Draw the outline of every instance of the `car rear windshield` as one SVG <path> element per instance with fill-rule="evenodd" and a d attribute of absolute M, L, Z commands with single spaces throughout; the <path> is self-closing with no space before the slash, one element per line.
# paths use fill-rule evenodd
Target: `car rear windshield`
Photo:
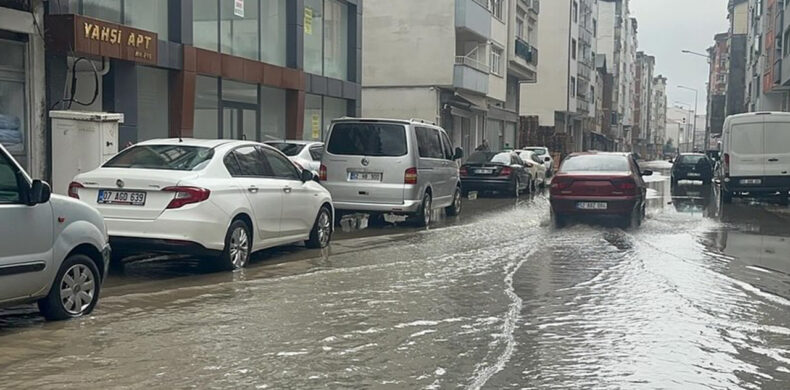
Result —
<path fill-rule="evenodd" d="M 525 150 L 529 150 L 532 151 L 538 156 L 542 156 L 546 154 L 547 154 L 547 150 L 544 148 L 528 148 Z"/>
<path fill-rule="evenodd" d="M 684 155 L 686 156 L 681 156 L 678 162 L 681 164 L 686 165 L 695 165 L 701 162 L 703 163 L 706 161 L 705 156 L 699 155 Z"/>
<path fill-rule="evenodd" d="M 580 155 L 568 157 L 563 163 L 560 170 L 562 172 L 626 172 L 630 171 L 630 167 L 628 158 L 624 156 L 606 155 Z"/>
<path fill-rule="evenodd" d="M 301 144 L 296 144 L 290 143 L 280 142 L 278 143 L 267 143 L 267 144 L 276 148 L 280 151 L 287 156 L 292 157 L 297 155 L 304 149 L 305 145 Z"/>
<path fill-rule="evenodd" d="M 107 168 L 125 168 L 148 169 L 170 170 L 183 171 L 196 171 L 204 168 L 212 158 L 214 154 L 214 150 L 206 147 L 175 145 L 141 145 L 129 148 L 123 151 L 103 165 Z"/>
<path fill-rule="evenodd" d="M 483 152 L 475 152 L 468 158 L 467 163 L 474 164 L 483 164 L 487 163 L 504 164 L 509 165 L 511 161 L 510 153 Z"/>
<path fill-rule="evenodd" d="M 393 157 L 406 155 L 408 150 L 406 137 L 405 126 L 397 124 L 369 123 L 339 123 L 334 125 L 328 142 L 327 151 L 332 154 L 341 155 L 376 156 Z"/>

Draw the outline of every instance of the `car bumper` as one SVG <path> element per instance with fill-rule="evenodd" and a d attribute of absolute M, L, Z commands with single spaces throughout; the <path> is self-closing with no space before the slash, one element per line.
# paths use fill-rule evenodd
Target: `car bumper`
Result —
<path fill-rule="evenodd" d="M 782 192 L 786 193 L 790 191 L 790 177 L 778 176 L 765 176 L 761 177 L 735 177 L 725 178 L 722 182 L 724 189 L 729 192 L 740 192 L 772 194 L 778 192 Z M 760 184 L 742 184 L 740 180 L 754 180 L 756 179 L 760 180 Z"/>
<path fill-rule="evenodd" d="M 462 188 L 466 191 L 507 191 L 513 189 L 513 181 L 508 177 L 504 178 L 462 178 L 461 182 Z"/>
<path fill-rule="evenodd" d="M 141 238 L 133 237 L 111 237 L 111 245 L 115 248 L 119 248 L 115 251 L 123 253 L 152 253 L 175 254 L 181 254 L 197 256 L 212 256 L 221 252 L 221 250 L 209 249 L 199 243 L 188 241 L 184 241 L 164 239 Z"/>
<path fill-rule="evenodd" d="M 627 215 L 633 211 L 639 201 L 639 197 L 558 197 L 552 196 L 550 200 L 551 206 L 553 211 L 558 214 L 565 215 Z M 596 210 L 578 209 L 579 202 L 606 202 L 608 207 L 604 210 Z"/>
<path fill-rule="evenodd" d="M 694 172 L 676 172 L 671 174 L 674 180 L 695 180 L 708 181 L 712 180 L 713 175 L 711 174 L 698 173 L 697 176 L 694 176 Z"/>
<path fill-rule="evenodd" d="M 334 208 L 338 211 L 352 211 L 365 212 L 388 213 L 416 213 L 420 208 L 421 204 L 421 200 L 408 200 L 400 204 L 363 203 L 355 202 L 334 202 Z"/>

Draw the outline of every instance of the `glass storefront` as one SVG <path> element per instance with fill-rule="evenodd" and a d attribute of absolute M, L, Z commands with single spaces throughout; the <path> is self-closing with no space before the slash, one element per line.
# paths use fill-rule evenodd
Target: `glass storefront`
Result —
<path fill-rule="evenodd" d="M 170 100 L 169 85 L 169 71 L 165 69 L 142 66 L 137 66 L 137 142 L 153 139 L 169 137 L 169 104 Z"/>
<path fill-rule="evenodd" d="M 305 0 L 304 41 L 304 66 L 306 72 L 344 80 L 348 80 L 348 6 L 344 3 L 334 0 Z"/>
<path fill-rule="evenodd" d="M 69 0 L 70 7 L 75 13 L 110 22 L 128 25 L 139 29 L 156 32 L 160 40 L 168 40 L 168 2 L 160 0 Z M 201 1 L 196 0 L 196 4 Z"/>
<path fill-rule="evenodd" d="M 257 133 L 258 126 L 257 122 L 258 104 L 258 86 L 254 84 L 250 84 L 227 80 L 222 80 L 221 86 L 222 90 L 222 138 L 229 139 L 254 140 L 258 139 Z"/>
<path fill-rule="evenodd" d="M 193 0 L 193 41 L 195 47 L 201 48 L 214 51 L 219 51 L 219 6 L 217 0 Z"/>
<path fill-rule="evenodd" d="M 322 141 L 332 120 L 343 117 L 348 115 L 348 102 L 347 100 L 308 94 L 305 99 L 305 105 L 303 135 L 303 140 Z"/>
<path fill-rule="evenodd" d="M 0 53 L 4 53 L 0 58 L 0 142 L 23 166 L 27 166 L 27 140 L 28 126 L 27 122 L 25 56 L 26 49 L 24 43 L 14 41 L 0 40 Z"/>
<path fill-rule="evenodd" d="M 258 1 L 243 1 L 244 7 L 242 13 L 236 13 L 234 9 L 234 1 L 220 1 L 220 44 L 221 52 L 227 54 L 257 60 L 259 59 L 258 26 L 259 28 L 258 13 Z"/>
<path fill-rule="evenodd" d="M 261 0 L 261 14 L 260 18 L 261 34 L 262 38 L 260 39 L 261 49 L 260 48 L 261 61 L 280 66 L 286 66 L 286 41 L 287 19 L 286 4 L 288 0 Z"/>
<path fill-rule="evenodd" d="M 260 107 L 261 113 L 261 141 L 281 140 L 286 138 L 286 91 L 282 89 L 272 88 L 262 86 L 260 91 L 261 97 L 261 103 Z"/>
<path fill-rule="evenodd" d="M 321 75 L 323 74 L 323 0 L 304 0 L 304 8 L 304 68 L 306 72 Z"/>
<path fill-rule="evenodd" d="M 219 137 L 219 131 L 218 127 L 219 121 L 219 82 L 217 78 L 204 76 L 197 76 L 195 92 L 194 128 L 193 133 L 193 138 L 206 139 L 215 139 Z"/>

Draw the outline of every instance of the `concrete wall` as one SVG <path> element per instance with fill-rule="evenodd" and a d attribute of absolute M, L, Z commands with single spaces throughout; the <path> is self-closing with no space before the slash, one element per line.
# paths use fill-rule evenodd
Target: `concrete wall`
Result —
<path fill-rule="evenodd" d="M 520 115 L 525 116 L 533 116 L 537 115 L 541 126 L 555 126 L 555 111 L 566 111 L 568 106 L 569 74 L 568 69 L 570 37 L 570 1 L 566 0 L 542 1 L 540 19 L 538 26 L 538 45 L 540 52 L 540 57 L 538 65 L 538 81 L 533 84 L 521 84 Z M 576 74 L 575 66 L 570 73 Z"/>
<path fill-rule="evenodd" d="M 453 82 L 453 68 L 455 53 L 455 0 L 433 0 L 429 1 L 413 0 L 364 0 L 363 5 L 363 45 L 364 60 L 362 72 L 363 86 L 402 86 L 435 85 L 450 86 Z"/>
<path fill-rule="evenodd" d="M 389 88 L 363 88 L 362 95 L 362 117 L 369 117 L 395 119 L 404 119 L 419 118 L 439 123 L 438 89 L 431 87 L 405 87 L 401 88 L 391 87 Z"/>

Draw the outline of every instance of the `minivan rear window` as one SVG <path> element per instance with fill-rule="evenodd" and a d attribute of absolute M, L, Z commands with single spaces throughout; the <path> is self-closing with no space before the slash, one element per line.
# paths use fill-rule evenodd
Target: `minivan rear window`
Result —
<path fill-rule="evenodd" d="M 125 168 L 171 170 L 180 171 L 194 171 L 203 169 L 212 158 L 214 154 L 214 150 L 206 147 L 175 145 L 140 145 L 126 149 L 111 159 L 102 166 L 106 168 Z"/>
<path fill-rule="evenodd" d="M 348 155 L 371 156 L 393 157 L 406 155 L 408 150 L 405 129 L 405 125 L 378 123 L 336 123 L 333 128 L 327 147 L 327 152 L 336 155 Z"/>

